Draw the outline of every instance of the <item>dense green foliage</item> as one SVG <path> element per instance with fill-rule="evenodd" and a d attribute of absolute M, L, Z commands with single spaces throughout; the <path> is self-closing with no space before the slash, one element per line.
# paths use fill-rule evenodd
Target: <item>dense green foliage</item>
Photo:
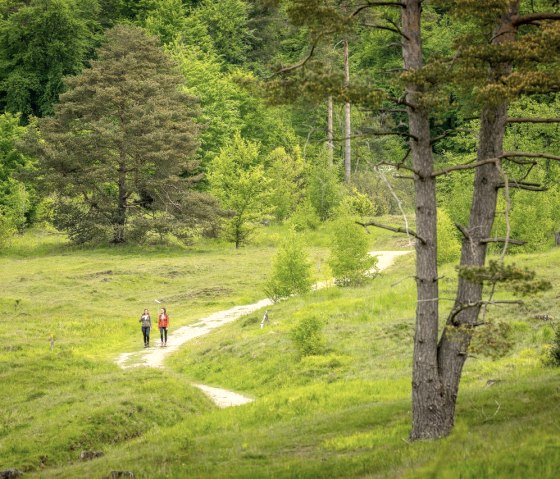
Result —
<path fill-rule="evenodd" d="M 354 285 L 363 283 L 367 277 L 373 275 L 372 269 L 376 263 L 376 258 L 369 255 L 368 241 L 367 234 L 363 227 L 359 226 L 352 217 L 347 214 L 343 214 L 333 223 L 332 230 L 332 239 L 331 254 L 329 258 L 329 265 L 335 278 L 336 283 L 343 286 Z"/>
<path fill-rule="evenodd" d="M 69 234 L 75 242 L 112 240 L 115 244 L 131 240 L 142 241 L 153 231 L 162 236 L 171 233 L 183 238 L 201 220 L 212 220 L 212 201 L 189 191 L 201 179 L 196 174 L 197 163 L 193 159 L 197 143 L 197 127 L 193 119 L 195 112 L 192 98 L 180 92 L 181 78 L 166 55 L 159 49 L 155 40 L 136 27 L 117 26 L 107 33 L 107 43 L 98 51 L 98 59 L 79 75 L 67 80 L 68 90 L 62 95 L 53 117 L 40 119 L 37 133 L 30 135 L 29 149 L 38 155 L 44 183 L 55 195 L 55 225 Z"/>
<path fill-rule="evenodd" d="M 303 245 L 303 241 L 294 230 L 290 230 L 285 236 L 281 242 L 277 253 L 273 260 L 271 277 L 267 283 L 265 291 L 268 297 L 274 301 L 296 294 L 304 294 L 310 291 L 312 283 L 310 263 Z"/>
<path fill-rule="evenodd" d="M 16 0 L 6 0 L 1 4 L 0 41 L 0 105 L 4 111 L 23 114 L 26 119 L 30 115 L 44 116 L 53 113 L 53 108 L 63 87 L 63 76 L 78 74 L 92 53 L 99 27 L 96 16 L 99 10 L 99 2 L 95 0 L 34 0 L 27 2 Z"/>
<path fill-rule="evenodd" d="M 213 160 L 210 166 L 208 175 L 211 191 L 220 201 L 223 208 L 230 212 L 230 218 L 225 221 L 225 234 L 227 239 L 235 243 L 236 248 L 246 241 L 256 227 L 258 222 L 264 219 L 270 210 L 269 201 L 270 194 L 269 179 L 265 176 L 264 167 L 260 160 L 260 148 L 257 143 L 243 140 L 239 133 L 235 133 L 232 143 L 225 146 Z"/>
<path fill-rule="evenodd" d="M 323 353 L 325 348 L 325 339 L 322 331 L 324 327 L 324 323 L 318 318 L 314 316 L 306 316 L 299 321 L 293 329 L 291 333 L 292 339 L 299 353 L 302 357 L 319 355 Z"/>
<path fill-rule="evenodd" d="M 7 242 L 16 230 L 21 232 L 33 213 L 36 205 L 35 189 L 30 177 L 33 167 L 31 159 L 22 154 L 15 145 L 24 135 L 27 129 L 19 125 L 19 116 L 6 113 L 0 116 L 0 242 Z"/>
<path fill-rule="evenodd" d="M 124 22 L 136 24 L 157 37 L 179 66 L 185 91 L 198 100 L 199 143 L 195 153 L 202 172 L 239 131 L 243 139 L 260 143 L 260 160 L 271 183 L 275 218 L 280 222 L 290 218 L 297 206 L 308 207 L 311 203 L 322 221 L 330 218 L 343 193 L 340 188 L 342 145 L 342 101 L 348 94 L 359 104 L 363 97 L 368 105 L 379 103 L 372 83 L 388 90 L 384 102 L 397 94 L 402 85 L 396 73 L 401 64 L 392 33 L 358 24 L 344 25 L 343 16 L 334 4 L 317 11 L 314 2 L 261 2 L 230 0 L 224 2 L 171 0 L 134 2 L 119 0 L 68 0 L 23 2 L 11 0 L 2 4 L 0 34 L 4 40 L 0 49 L 0 107 L 7 112 L 20 113 L 23 122 L 31 115 L 52 115 L 60 93 L 64 90 L 64 76 L 75 75 L 90 65 L 96 47 L 110 26 Z M 353 185 L 373 203 L 370 214 L 399 213 L 412 207 L 409 182 L 394 179 L 393 167 L 371 170 L 371 164 L 396 163 L 407 156 L 403 114 L 386 106 L 387 111 L 352 110 Z M 439 76 L 443 67 L 437 62 L 426 73 L 426 81 L 438 83 L 428 93 L 441 111 L 433 125 L 433 135 L 444 134 L 433 146 L 441 165 L 469 161 L 476 146 L 476 135 L 458 127 L 477 128 L 476 122 L 461 123 L 482 97 L 491 97 L 494 87 L 477 97 L 470 93 L 458 73 L 466 71 L 477 83 L 482 81 L 480 66 L 469 67 L 460 59 L 457 70 L 443 82 Z M 551 190 L 546 194 L 511 189 L 510 230 L 512 236 L 527 241 L 521 250 L 540 250 L 551 243 L 552 233 L 558 229 L 556 167 L 549 159 L 545 174 L 533 170 L 524 181 L 543 184 Z M 441 2 L 444 6 L 427 4 L 424 27 L 426 53 L 437 58 L 452 54 L 453 42 L 480 41 L 474 25 L 451 13 L 455 3 Z M 316 71 L 318 76 L 308 75 L 290 105 L 274 106 L 264 103 L 258 82 L 283 64 L 296 63 L 304 54 L 316 34 L 323 35 L 306 73 Z M 519 150 L 543 149 L 553 154 L 557 132 L 554 124 L 519 124 L 510 125 L 506 143 Z M 453 221 L 464 225 L 471 178 L 469 172 L 450 176 L 441 183 L 439 201 Z M 552 117 L 557 109 L 553 96 L 533 99 L 522 98 L 513 103 L 512 114 Z M 327 92 L 334 96 L 334 167 L 325 167 L 327 160 L 322 151 L 325 138 L 326 120 L 325 100 Z M 339 39 L 346 27 L 351 27 L 350 44 L 351 90 L 342 92 L 342 52 Z M 390 7 L 382 9 L 385 21 L 396 22 L 399 10 Z M 502 237 L 506 222 L 502 214 L 496 219 L 496 235 Z M 373 8 L 366 16 L 366 22 L 383 25 Z M 281 147 L 296 163 L 278 161 Z M 517 176 L 522 166 L 506 165 L 508 175 Z M 533 217 L 542 227 L 531 229 L 525 217 Z M 487 29 L 489 16 L 482 17 L 482 33 Z M 34 214 L 25 214 L 26 224 L 36 221 Z M 507 88 L 513 92 L 518 84 L 513 80 Z M 470 9 L 462 8 L 459 15 L 472 14 Z M 95 220 L 101 230 L 103 218 Z M 387 137 L 382 132 L 397 132 Z M 457 96 L 461 101 L 448 103 Z"/>

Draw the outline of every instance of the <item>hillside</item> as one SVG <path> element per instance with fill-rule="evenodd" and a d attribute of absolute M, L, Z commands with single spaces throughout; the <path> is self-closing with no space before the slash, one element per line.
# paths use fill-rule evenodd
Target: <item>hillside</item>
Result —
<path fill-rule="evenodd" d="M 560 459 L 557 419 L 560 405 L 560 378 L 557 370 L 541 367 L 542 346 L 553 337 L 552 325 L 534 316 L 545 313 L 557 319 L 559 312 L 554 289 L 518 308 L 510 306 L 491 309 L 492 319 L 506 319 L 511 326 L 512 349 L 495 361 L 479 353 L 468 361 L 458 402 L 457 425 L 451 437 L 437 442 L 409 443 L 411 354 L 414 316 L 413 255 L 400 258 L 395 266 L 360 288 L 330 288 L 287 300 L 269 308 L 271 325 L 261 329 L 259 311 L 191 342 L 173 354 L 162 371 L 139 368 L 121 370 L 114 363 L 120 352 L 142 348 L 138 318 L 143 308 L 155 306 L 154 298 L 167 300 L 174 327 L 191 323 L 205 314 L 260 299 L 278 230 L 272 229 L 252 246 L 234 251 L 230 245 L 208 242 L 184 249 L 170 247 L 82 249 L 65 246 L 58 236 L 29 236 L 0 255 L 2 323 L 0 357 L 3 407 L 0 411 L 0 470 L 15 466 L 31 477 L 107 477 L 112 470 L 134 471 L 135 477 L 311 477 L 504 477 L 556 477 Z M 317 317 L 323 324 L 323 347 L 319 354 L 301 357 L 290 333 L 300 321 Z M 228 388 L 255 398 L 252 404 L 220 410 L 193 386 L 193 382 Z M 518 264 L 536 269 L 556 285 L 560 249 L 544 253 L 514 257 Z M 313 242 L 316 281 L 328 275 L 323 264 L 327 254 L 320 233 L 314 233 Z M 385 232 L 371 234 L 371 247 L 381 249 L 399 240 Z M 86 463 L 78 460 L 82 450 L 102 451 L 104 456 Z M 442 298 L 453 285 L 454 270 L 446 268 Z M 50 351 L 49 336 L 54 334 L 54 349 Z"/>

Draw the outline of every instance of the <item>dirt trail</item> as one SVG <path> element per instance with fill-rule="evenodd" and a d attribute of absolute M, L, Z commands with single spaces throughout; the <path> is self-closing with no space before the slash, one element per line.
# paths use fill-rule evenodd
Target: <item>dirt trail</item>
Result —
<path fill-rule="evenodd" d="M 123 353 L 117 358 L 116 362 L 121 368 L 142 367 L 149 367 L 162 368 L 167 355 L 177 350 L 188 341 L 207 334 L 212 330 L 273 304 L 270 299 L 264 299 L 255 303 L 234 307 L 227 310 L 216 312 L 200 320 L 194 324 L 178 328 L 171 333 L 168 338 L 168 346 L 164 348 L 158 346 L 133 352 Z M 254 400 L 230 391 L 199 384 L 192 384 L 211 398 L 218 407 L 228 407 L 247 403 Z M 375 270 L 381 271 L 389 267 L 398 256 L 410 253 L 410 251 L 374 251 L 369 254 L 377 257 L 378 261 Z M 332 280 L 315 284 L 314 289 L 322 289 L 333 284 Z M 153 339 L 157 339 L 157 328 L 153 328 Z"/>

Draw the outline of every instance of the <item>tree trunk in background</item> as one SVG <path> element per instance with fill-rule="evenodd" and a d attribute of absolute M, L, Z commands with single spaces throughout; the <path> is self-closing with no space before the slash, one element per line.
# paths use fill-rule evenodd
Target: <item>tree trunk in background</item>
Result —
<path fill-rule="evenodd" d="M 450 432 L 454 424 L 455 408 L 461 376 L 472 334 L 480 312 L 483 290 L 482 286 L 459 278 L 457 293 L 453 310 L 457 312 L 464 304 L 478 304 L 478 306 L 464 309 L 456 315 L 452 312 L 448 319 L 441 338 L 438 351 L 439 367 L 443 385 L 446 434 Z M 487 244 L 480 241 L 490 236 L 496 213 L 498 194 L 498 186 L 501 181 L 499 166 L 495 163 L 488 163 L 476 169 L 473 196 L 469 224 L 466 230 L 467 235 L 463 240 L 460 266 L 484 266 L 487 252 Z M 483 108 L 481 116 L 477 161 L 500 157 L 503 152 L 503 142 L 507 118 L 507 102 L 504 102 Z M 515 35 L 515 29 L 511 18 L 518 13 L 519 1 L 512 3 L 509 13 L 504 15 L 493 36 L 493 44 L 502 44 L 512 41 Z M 493 82 L 511 71 L 511 64 L 506 63 L 495 66 L 490 73 Z"/>
<path fill-rule="evenodd" d="M 114 232 L 113 243 L 124 243 L 126 239 L 125 236 L 126 216 L 127 202 L 126 173 L 126 162 L 122 161 L 119 163 L 118 178 L 118 198 L 117 207 L 114 224 Z"/>
<path fill-rule="evenodd" d="M 345 140 L 344 157 L 344 162 L 345 180 L 347 184 L 350 181 L 351 175 L 351 110 L 350 101 L 345 101 L 345 132 L 344 136 Z M 349 59 L 349 53 L 348 40 L 344 40 L 344 66 L 345 86 L 348 86 L 350 82 Z"/>
<path fill-rule="evenodd" d="M 333 117 L 333 97 L 329 96 L 327 100 L 327 139 L 328 161 L 330 166 L 332 166 L 334 162 L 334 140 Z"/>

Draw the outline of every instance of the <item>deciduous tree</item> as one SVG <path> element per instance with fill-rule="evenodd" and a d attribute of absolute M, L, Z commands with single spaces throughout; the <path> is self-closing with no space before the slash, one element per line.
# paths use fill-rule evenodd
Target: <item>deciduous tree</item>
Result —
<path fill-rule="evenodd" d="M 54 104 L 63 88 L 63 76 L 76 74 L 82 69 L 86 60 L 92 55 L 99 25 L 96 18 L 99 8 L 97 0 L 41 0 L 23 1 L 11 0 L 3 3 L 0 13 L 0 107 L 5 111 L 13 113 L 22 112 L 24 121 L 30 115 L 40 116 L 52 114 Z"/>
<path fill-rule="evenodd" d="M 220 201 L 223 208 L 230 212 L 230 218 L 226 220 L 225 231 L 227 239 L 235 243 L 237 249 L 247 240 L 259 221 L 263 220 L 271 211 L 269 203 L 270 191 L 270 181 L 265 175 L 265 170 L 260 155 L 260 149 L 258 143 L 244 140 L 238 132 L 229 144 L 222 148 L 219 154 L 212 161 L 209 167 L 208 175 L 211 191 Z"/>

